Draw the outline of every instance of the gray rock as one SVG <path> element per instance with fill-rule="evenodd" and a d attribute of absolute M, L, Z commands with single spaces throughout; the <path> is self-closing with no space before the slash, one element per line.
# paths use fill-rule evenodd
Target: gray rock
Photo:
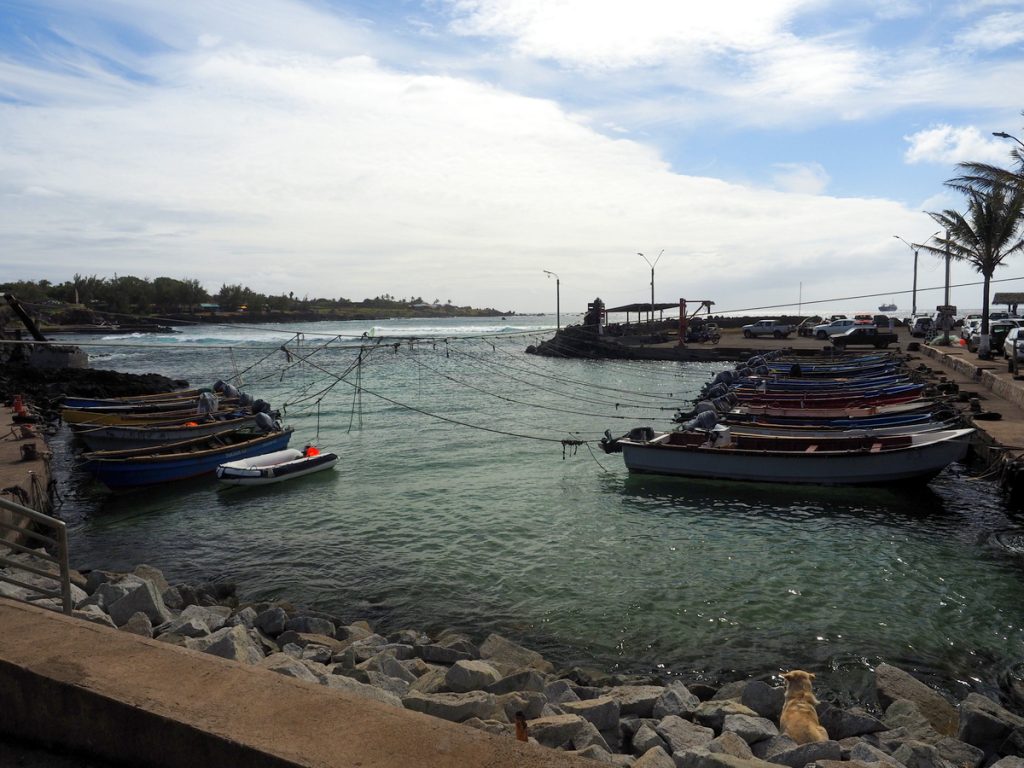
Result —
<path fill-rule="evenodd" d="M 285 627 L 288 620 L 288 615 L 281 607 L 274 606 L 258 614 L 254 623 L 254 627 L 271 637 L 276 637 L 285 631 Z"/>
<path fill-rule="evenodd" d="M 300 660 L 305 661 L 313 661 L 317 663 L 326 665 L 331 662 L 332 656 L 332 650 L 326 647 L 312 644 L 304 647 L 301 652 Z"/>
<path fill-rule="evenodd" d="M 390 677 L 382 673 L 371 670 L 361 670 L 357 669 L 344 672 L 345 675 L 362 683 L 376 687 L 394 694 L 400 698 L 407 694 L 410 688 L 409 683 L 401 679 Z"/>
<path fill-rule="evenodd" d="M 127 622 L 120 627 L 121 630 L 144 637 L 153 638 L 153 627 L 148 616 L 140 611 L 131 616 Z"/>
<path fill-rule="evenodd" d="M 546 703 L 546 699 L 542 693 L 531 691 L 516 691 L 506 694 L 496 695 L 498 703 L 509 722 L 513 722 L 516 711 L 522 711 L 528 720 L 542 717 Z"/>
<path fill-rule="evenodd" d="M 543 689 L 546 696 L 551 703 L 560 704 L 567 702 L 579 701 L 580 699 L 571 681 L 560 679 L 549 682 Z"/>
<path fill-rule="evenodd" d="M 712 700 L 701 703 L 693 713 L 693 721 L 710 728 L 717 732 L 721 732 L 726 715 L 745 715 L 756 718 L 757 713 L 742 704 L 737 700 L 726 699 L 722 700 Z"/>
<path fill-rule="evenodd" d="M 887 726 L 879 720 L 858 707 L 845 710 L 824 703 L 817 708 L 820 723 L 832 739 L 838 741 L 848 738 L 886 730 Z"/>
<path fill-rule="evenodd" d="M 750 680 L 742 680 L 728 683 L 721 686 L 710 699 L 713 700 L 726 700 L 731 699 L 740 700 L 745 689 L 752 681 Z"/>
<path fill-rule="evenodd" d="M 410 660 L 417 658 L 415 650 L 412 645 L 406 644 L 388 642 L 380 647 L 380 653 L 388 653 L 394 658 L 401 661 Z"/>
<path fill-rule="evenodd" d="M 586 759 L 603 763 L 613 764 L 612 754 L 596 745 L 592 745 L 580 750 L 567 751 L 567 754 L 578 756 Z"/>
<path fill-rule="evenodd" d="M 434 665 L 429 664 L 418 657 L 411 659 L 400 661 L 401 665 L 411 674 L 418 678 L 422 676 L 433 669 L 439 668 Z"/>
<path fill-rule="evenodd" d="M 116 626 L 110 617 L 97 605 L 87 605 L 72 611 L 72 616 L 80 619 L 112 628 L 116 628 Z"/>
<path fill-rule="evenodd" d="M 893 754 L 893 758 L 908 768 L 955 768 L 955 764 L 941 758 L 934 746 L 918 741 L 907 741 Z"/>
<path fill-rule="evenodd" d="M 755 757 L 759 759 L 770 761 L 771 757 L 777 754 L 795 749 L 798 745 L 794 740 L 784 734 L 765 741 L 758 742 L 750 746 Z"/>
<path fill-rule="evenodd" d="M 865 763 L 880 763 L 886 766 L 893 766 L 893 768 L 906 768 L 888 754 L 864 741 L 861 741 L 851 748 L 849 754 L 850 761 L 859 761 Z"/>
<path fill-rule="evenodd" d="M 1006 756 L 991 765 L 990 768 L 1024 768 L 1024 758 L 1016 756 Z"/>
<path fill-rule="evenodd" d="M 176 634 L 186 637 L 196 638 L 206 636 L 210 634 L 210 629 L 207 625 L 201 618 L 194 616 L 180 616 L 156 627 L 156 631 L 159 635 L 170 633 Z"/>
<path fill-rule="evenodd" d="M 275 653 L 259 661 L 257 666 L 286 676 L 312 683 L 319 683 L 319 679 L 303 664 L 288 654 L 282 653 Z"/>
<path fill-rule="evenodd" d="M 124 595 L 108 606 L 107 610 L 116 625 L 120 626 L 127 622 L 135 612 L 140 612 L 146 614 L 154 625 L 162 624 L 172 619 L 172 614 L 164 605 L 160 594 L 151 581 L 139 579 L 137 584 Z M 98 592 L 110 585 L 103 585 Z"/>
<path fill-rule="evenodd" d="M 124 597 L 131 591 L 141 585 L 143 581 L 137 577 L 125 577 L 117 581 L 107 581 L 99 583 L 87 599 L 81 602 L 78 607 L 84 607 L 90 605 L 96 605 L 109 614 L 109 609 L 111 605 Z"/>
<path fill-rule="evenodd" d="M 316 617 L 305 615 L 301 615 L 287 620 L 285 624 L 285 630 L 297 632 L 301 634 L 322 635 L 327 636 L 333 639 L 337 630 L 335 624 L 328 620 Z"/>
<path fill-rule="evenodd" d="M 665 687 L 653 706 L 651 715 L 659 720 L 668 715 L 676 715 L 687 719 L 691 718 L 696 709 L 700 705 L 700 700 L 688 690 L 685 684 L 679 680 L 673 680 Z"/>
<path fill-rule="evenodd" d="M 264 655 L 268 655 L 280 652 L 280 647 L 279 645 L 257 629 L 252 628 L 247 631 L 254 644 L 260 649 Z"/>
<path fill-rule="evenodd" d="M 779 720 L 784 702 L 785 692 L 784 687 L 773 687 L 760 680 L 754 680 L 744 687 L 740 699 L 741 704 L 749 708 L 762 717 L 768 718 L 776 722 Z"/>
<path fill-rule="evenodd" d="M 589 721 L 600 731 L 610 730 L 618 727 L 620 712 L 619 702 L 608 696 L 602 698 L 573 702 L 565 702 L 561 705 L 566 714 L 578 715 Z"/>
<path fill-rule="evenodd" d="M 480 658 L 490 661 L 498 668 L 510 673 L 517 670 L 525 668 L 535 669 L 544 673 L 552 673 L 554 669 L 552 663 L 546 661 L 541 654 L 523 647 L 497 634 L 490 634 L 479 648 Z"/>
<path fill-rule="evenodd" d="M 211 632 L 215 632 L 226 626 L 227 620 L 231 614 L 231 609 L 226 606 L 209 606 L 191 605 L 184 608 L 179 615 L 179 617 L 194 617 L 199 618 L 204 622 Z"/>
<path fill-rule="evenodd" d="M 165 592 L 170 586 L 164 577 L 162 571 L 152 566 L 145 564 L 140 564 L 133 569 L 132 573 L 137 576 L 153 583 L 159 593 Z"/>
<path fill-rule="evenodd" d="M 186 647 L 225 658 L 250 664 L 256 664 L 264 658 L 261 650 L 252 640 L 243 627 L 236 626 L 223 628 L 217 632 L 203 638 L 190 638 L 185 641 Z"/>
<path fill-rule="evenodd" d="M 483 720 L 497 719 L 496 715 L 500 710 L 495 696 L 481 691 L 474 691 L 466 693 L 443 693 L 425 694 L 411 689 L 408 694 L 400 699 L 405 708 L 455 722 L 461 722 L 471 717 L 477 717 Z"/>
<path fill-rule="evenodd" d="M 474 659 L 471 655 L 462 651 L 435 644 L 423 645 L 414 646 L 419 657 L 428 662 L 440 664 L 451 665 L 461 660 L 468 661 Z"/>
<path fill-rule="evenodd" d="M 973 692 L 959 705 L 960 719 L 958 739 L 981 749 L 988 755 L 1005 753 L 1002 749 L 1003 744 L 1015 730 L 1024 732 L 1024 718 L 1010 712 L 997 703 L 982 695 Z"/>
<path fill-rule="evenodd" d="M 538 718 L 529 722 L 529 732 L 530 736 L 537 739 L 538 743 L 551 748 L 582 748 L 588 745 L 576 743 L 577 738 L 582 734 L 588 731 L 594 727 L 582 718 L 575 715 L 565 714 Z"/>
<path fill-rule="evenodd" d="M 738 714 L 725 715 L 722 731 L 734 733 L 741 738 L 748 744 L 772 738 L 780 734 L 778 728 L 767 718 Z"/>
<path fill-rule="evenodd" d="M 115 581 L 122 575 L 112 572 L 98 569 L 89 572 L 86 578 L 86 583 L 85 590 L 90 596 L 103 584 Z"/>
<path fill-rule="evenodd" d="M 403 663 L 391 655 L 392 651 L 389 647 L 389 649 L 380 653 L 363 663 L 366 668 L 374 670 L 389 677 L 399 679 L 410 685 L 418 680 L 417 676 L 411 672 Z"/>
<path fill-rule="evenodd" d="M 497 695 L 509 693 L 513 691 L 528 691 L 543 692 L 547 683 L 544 675 L 536 670 L 530 669 L 524 669 L 502 678 L 496 682 L 486 686 L 485 690 Z"/>
<path fill-rule="evenodd" d="M 585 749 L 590 746 L 597 746 L 606 751 L 610 752 L 612 750 L 602 735 L 594 725 L 588 721 L 584 721 L 579 727 L 572 739 L 572 748 L 579 750 Z"/>
<path fill-rule="evenodd" d="M 329 688 L 341 691 L 367 699 L 399 708 L 403 707 L 403 699 L 388 691 L 382 690 L 370 685 L 366 685 L 355 680 L 341 675 L 329 675 L 323 682 Z"/>
<path fill-rule="evenodd" d="M 633 765 L 636 768 L 675 768 L 675 764 L 669 754 L 661 746 L 655 746 L 638 758 Z"/>
<path fill-rule="evenodd" d="M 737 734 L 727 730 L 710 742 L 707 746 L 707 751 L 711 753 L 720 753 L 743 759 L 753 759 L 754 755 L 747 741 Z"/>
<path fill-rule="evenodd" d="M 879 733 L 879 737 L 887 736 L 889 741 L 918 741 L 934 747 L 940 758 L 957 766 L 979 766 L 984 758 L 983 750 L 951 737 L 945 736 L 937 732 L 915 702 L 907 700 L 897 700 L 890 705 L 883 716 L 883 722 L 894 730 Z"/>
<path fill-rule="evenodd" d="M 249 629 L 254 629 L 257 615 L 256 611 L 251 607 L 247 606 L 230 616 L 226 621 L 226 625 L 233 626 L 239 625 Z"/>
<path fill-rule="evenodd" d="M 463 725 L 487 732 L 499 736 L 514 736 L 514 728 L 511 724 L 492 720 L 485 721 L 475 717 L 463 721 Z"/>
<path fill-rule="evenodd" d="M 659 721 L 655 728 L 656 732 L 666 741 L 672 753 L 683 751 L 690 747 L 705 747 L 715 738 L 714 730 L 691 722 L 674 715 L 669 715 Z"/>
<path fill-rule="evenodd" d="M 634 685 L 623 685 L 606 689 L 605 694 L 618 701 L 621 715 L 636 715 L 640 717 L 652 717 L 654 705 L 665 691 L 664 686 L 644 685 L 640 686 Z"/>
<path fill-rule="evenodd" d="M 944 697 L 904 671 L 890 665 L 882 663 L 875 669 L 875 681 L 879 703 L 887 710 L 894 701 L 902 699 L 913 701 L 938 733 L 949 736 L 957 733 L 959 720 L 957 711 Z"/>
<path fill-rule="evenodd" d="M 186 606 L 180 592 L 176 587 L 170 587 L 163 591 L 161 595 L 165 605 L 170 609 L 176 611 L 181 610 Z"/>
<path fill-rule="evenodd" d="M 436 667 L 419 677 L 415 682 L 411 684 L 410 691 L 425 694 L 434 694 L 443 692 L 445 689 L 445 678 L 447 669 L 443 667 Z"/>
<path fill-rule="evenodd" d="M 694 763 L 686 761 L 686 768 L 772 768 L 772 765 L 756 758 L 746 759 L 737 757 L 724 753 L 709 753 L 701 755 Z"/>
<path fill-rule="evenodd" d="M 658 735 L 653 726 L 643 722 L 632 737 L 633 754 L 639 756 L 644 754 L 651 749 L 655 747 L 660 747 L 668 751 L 668 743 Z"/>
<path fill-rule="evenodd" d="M 295 644 L 302 648 L 311 645 L 321 646 L 330 649 L 333 654 L 344 649 L 344 644 L 333 637 L 329 635 L 300 633 L 293 630 L 287 630 L 277 636 L 276 641 L 283 646 L 286 644 Z"/>
<path fill-rule="evenodd" d="M 495 667 L 485 661 L 471 659 L 458 661 L 450 667 L 445 676 L 445 685 L 451 692 L 462 693 L 474 690 L 482 690 L 501 679 L 501 675 Z"/>
<path fill-rule="evenodd" d="M 789 768 L 803 768 L 806 764 L 822 760 L 841 760 L 842 752 L 838 742 L 830 740 L 821 742 L 813 742 L 797 746 L 792 749 L 778 752 L 767 758 L 769 762 L 789 766 Z"/>

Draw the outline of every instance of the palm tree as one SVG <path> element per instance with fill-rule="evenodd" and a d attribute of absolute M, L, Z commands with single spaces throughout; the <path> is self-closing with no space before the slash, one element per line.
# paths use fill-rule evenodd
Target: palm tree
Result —
<path fill-rule="evenodd" d="M 1024 240 L 1021 236 L 1021 226 L 1024 221 L 1024 186 L 1009 186 L 991 179 L 985 186 L 966 186 L 963 190 L 967 197 L 968 206 L 965 214 L 951 209 L 928 213 L 945 231 L 945 237 L 932 237 L 933 245 L 925 244 L 920 247 L 933 254 L 968 263 L 984 277 L 981 337 L 978 356 L 987 357 L 989 353 L 989 288 L 995 269 L 1014 253 L 1024 251 Z"/>
<path fill-rule="evenodd" d="M 993 135 L 1012 140 L 1018 144 L 1011 149 L 1010 156 L 1012 162 L 1018 166 L 1016 170 L 1010 170 L 988 164 L 976 162 L 965 162 L 957 165 L 964 173 L 947 182 L 947 185 L 962 191 L 969 189 L 983 189 L 988 188 L 995 184 L 1001 184 L 1008 187 L 1024 187 L 1024 143 L 1015 137 L 1005 133 L 998 132 Z"/>

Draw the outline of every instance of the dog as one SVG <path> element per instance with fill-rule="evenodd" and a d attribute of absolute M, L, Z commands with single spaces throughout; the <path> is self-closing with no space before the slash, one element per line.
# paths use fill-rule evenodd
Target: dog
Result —
<path fill-rule="evenodd" d="M 812 691 L 812 685 L 815 675 L 802 670 L 793 670 L 782 675 L 786 683 L 785 699 L 780 719 L 782 733 L 800 744 L 815 742 L 828 741 L 829 737 L 825 729 L 820 725 L 815 705 L 819 703 Z"/>

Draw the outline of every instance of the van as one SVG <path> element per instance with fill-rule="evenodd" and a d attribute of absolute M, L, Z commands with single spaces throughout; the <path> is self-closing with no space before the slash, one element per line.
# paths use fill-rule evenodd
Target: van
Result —
<path fill-rule="evenodd" d="M 914 318 L 910 328 L 910 334 L 914 337 L 926 337 L 934 330 L 934 324 L 932 318 L 927 316 L 919 316 Z"/>

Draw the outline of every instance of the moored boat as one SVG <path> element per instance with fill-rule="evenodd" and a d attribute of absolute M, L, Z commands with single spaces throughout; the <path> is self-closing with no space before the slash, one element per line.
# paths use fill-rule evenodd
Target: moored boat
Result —
<path fill-rule="evenodd" d="M 109 451 L 97 451 L 83 454 L 84 468 L 111 489 L 138 487 L 188 478 L 214 472 L 219 464 L 280 450 L 286 448 L 293 432 L 291 427 L 260 435 L 238 430 L 200 438 L 146 448 Z"/>
<path fill-rule="evenodd" d="M 74 434 L 82 440 L 90 451 L 135 449 L 193 439 L 241 429 L 257 430 L 258 422 L 272 420 L 270 416 L 258 414 L 233 414 L 226 418 L 201 421 L 193 419 L 183 422 L 162 423 L 136 426 L 128 425 L 78 426 Z"/>
<path fill-rule="evenodd" d="M 621 438 L 601 441 L 605 452 L 621 452 L 629 472 L 704 478 L 794 484 L 835 485 L 883 485 L 895 483 L 926 482 L 952 463 L 965 458 L 972 429 L 958 429 L 895 435 L 870 434 L 840 437 L 822 436 L 800 437 L 732 434 L 728 428 L 717 428 L 709 432 L 678 431 L 674 432 L 656 432 L 649 428 L 638 428 Z"/>
<path fill-rule="evenodd" d="M 216 469 L 216 476 L 223 484 L 240 486 L 273 484 L 332 468 L 338 461 L 337 454 L 331 453 L 311 452 L 309 448 L 304 451 L 293 449 L 287 449 L 221 464 Z"/>

